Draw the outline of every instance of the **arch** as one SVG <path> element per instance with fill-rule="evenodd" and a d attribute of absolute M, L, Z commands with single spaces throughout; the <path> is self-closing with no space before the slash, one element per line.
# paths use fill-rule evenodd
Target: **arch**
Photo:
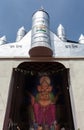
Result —
<path fill-rule="evenodd" d="M 41 72 L 41 70 L 44 71 L 45 71 L 45 67 L 46 69 L 46 71 L 51 71 L 49 70 L 53 71 L 51 70 L 59 71 L 67 68 L 61 63 L 57 62 L 21 62 L 23 63 L 19 64 L 17 68 L 22 69 L 31 70 L 32 69 L 38 71 L 40 70 Z M 47 66 L 47 67 L 46 68 L 46 66 Z"/>
<path fill-rule="evenodd" d="M 20 64 L 15 68 L 13 69 L 13 73 L 11 79 L 10 90 L 9 95 L 10 99 L 8 99 L 8 107 L 6 107 L 10 110 L 7 110 L 6 115 L 9 113 L 8 117 L 7 115 L 5 119 L 7 121 L 6 125 L 4 121 L 5 130 L 9 129 L 5 127 L 7 127 L 9 126 L 11 130 L 13 127 L 17 129 L 18 128 L 25 129 L 23 130 L 29 129 L 30 125 L 32 122 L 30 118 L 31 99 L 29 95 L 29 93 L 33 94 L 33 96 L 36 96 L 37 90 L 37 85 L 40 85 L 39 81 L 40 77 L 45 76 L 49 76 L 51 83 L 50 85 L 53 86 L 53 95 L 57 95 L 57 101 L 55 102 L 56 110 L 56 118 L 58 125 L 59 128 L 65 127 L 65 130 L 67 129 L 68 130 L 72 129 L 74 130 L 73 116 L 72 113 L 71 105 L 69 91 L 69 69 L 67 68 L 62 64 L 58 62 L 24 62 Z M 11 94 L 11 98 L 10 96 Z"/>

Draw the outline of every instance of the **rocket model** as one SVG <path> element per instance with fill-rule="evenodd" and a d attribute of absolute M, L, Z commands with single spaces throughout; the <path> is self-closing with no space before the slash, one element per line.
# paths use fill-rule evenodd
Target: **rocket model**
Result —
<path fill-rule="evenodd" d="M 18 30 L 17 35 L 16 42 L 20 41 L 25 35 L 26 33 L 25 28 L 23 26 Z"/>
<path fill-rule="evenodd" d="M 0 45 L 2 45 L 7 43 L 6 36 L 2 36 L 0 39 Z"/>
<path fill-rule="evenodd" d="M 60 24 L 57 29 L 57 35 L 62 41 L 66 41 L 65 29 L 64 28 L 62 25 L 63 24 Z"/>
<path fill-rule="evenodd" d="M 82 33 L 79 38 L 79 43 L 80 43 L 84 44 L 84 35 Z"/>
<path fill-rule="evenodd" d="M 40 9 L 40 10 L 34 13 L 32 17 L 32 27 L 31 42 L 31 47 L 29 53 L 31 57 L 38 57 L 36 56 L 40 57 L 38 56 L 42 57 L 46 56 L 51 57 L 53 53 L 52 49 L 51 48 L 50 36 L 49 25 L 49 17 L 48 13 L 43 10 L 45 9 Z"/>

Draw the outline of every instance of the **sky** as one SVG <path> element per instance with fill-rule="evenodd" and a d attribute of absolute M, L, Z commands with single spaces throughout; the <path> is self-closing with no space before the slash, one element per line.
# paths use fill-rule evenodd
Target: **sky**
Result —
<path fill-rule="evenodd" d="M 65 29 L 66 36 L 68 40 L 77 41 L 78 41 L 79 37 L 80 37 L 81 33 L 84 34 L 84 0 L 0 0 L 0 37 L 6 35 L 7 41 L 8 42 L 15 42 L 18 29 L 23 26 L 24 26 L 25 30 L 26 28 L 27 33 L 30 29 L 31 31 L 32 23 L 32 14 L 36 11 L 40 9 L 41 7 L 42 6 L 47 13 L 48 11 L 48 13 L 50 17 L 50 30 L 55 33 L 56 33 L 57 29 L 57 26 L 58 28 L 59 24 L 62 24 Z"/>

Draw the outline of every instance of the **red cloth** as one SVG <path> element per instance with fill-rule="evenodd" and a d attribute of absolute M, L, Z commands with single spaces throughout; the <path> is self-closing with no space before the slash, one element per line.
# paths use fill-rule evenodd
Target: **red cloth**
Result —
<path fill-rule="evenodd" d="M 35 103 L 33 107 L 34 109 L 35 121 L 39 124 L 44 125 L 42 124 L 46 124 L 50 126 L 51 126 L 56 119 L 56 111 L 55 104 L 49 104 L 49 105 L 45 107 L 40 105 L 39 103 Z"/>

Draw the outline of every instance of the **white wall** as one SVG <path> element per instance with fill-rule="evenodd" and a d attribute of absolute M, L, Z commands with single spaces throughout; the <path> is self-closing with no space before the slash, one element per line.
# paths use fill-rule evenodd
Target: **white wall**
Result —
<path fill-rule="evenodd" d="M 70 74 L 71 84 L 72 94 L 74 101 L 75 105 L 73 105 L 74 109 L 73 107 L 73 112 L 74 118 L 76 121 L 75 120 L 76 129 L 80 128 L 78 129 L 83 130 L 84 128 L 84 115 L 83 117 L 84 113 L 84 61 L 82 60 L 73 60 L 69 62 L 70 66 Z"/>

